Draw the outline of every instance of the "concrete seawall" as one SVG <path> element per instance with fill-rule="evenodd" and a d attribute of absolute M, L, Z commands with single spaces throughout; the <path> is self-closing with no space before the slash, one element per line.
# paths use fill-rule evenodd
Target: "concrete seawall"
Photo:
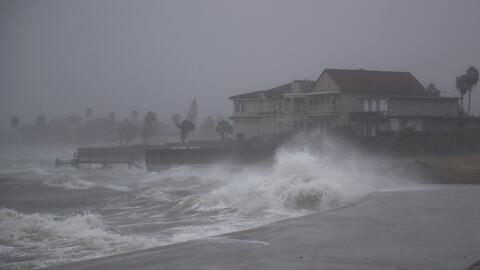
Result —
<path fill-rule="evenodd" d="M 399 269 L 466 269 L 480 258 L 480 186 L 447 186 L 437 185 L 435 189 L 415 191 L 383 192 L 374 193 L 357 204 L 340 209 L 277 222 L 266 226 L 216 237 L 186 242 L 182 243 L 53 267 L 48 269 L 227 269 Z"/>
<path fill-rule="evenodd" d="M 275 147 L 235 147 L 229 146 L 227 147 L 178 147 L 174 148 L 170 147 L 157 147 L 147 148 L 145 151 L 145 163 L 149 171 L 150 170 L 156 170 L 160 169 L 164 166 L 170 166 L 187 164 L 190 165 L 204 165 L 216 163 L 229 163 L 238 165 L 259 164 L 266 162 L 272 162 L 274 158 L 276 149 Z"/>

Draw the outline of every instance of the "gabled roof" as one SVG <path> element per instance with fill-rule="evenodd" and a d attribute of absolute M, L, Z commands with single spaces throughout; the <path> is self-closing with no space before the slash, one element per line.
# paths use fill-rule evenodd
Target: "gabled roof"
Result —
<path fill-rule="evenodd" d="M 364 69 L 354 70 L 325 69 L 320 76 L 320 79 L 324 73 L 327 73 L 336 83 L 342 92 L 352 92 L 378 94 L 407 96 L 412 95 L 426 95 L 430 94 L 426 90 L 410 72 L 377 71 L 363 70 Z"/>
<path fill-rule="evenodd" d="M 264 94 L 266 98 L 270 98 L 274 99 L 276 98 L 280 98 L 284 95 L 282 94 L 291 93 L 292 91 L 292 83 L 299 83 L 300 85 L 301 92 L 310 92 L 313 88 L 315 81 L 305 80 L 295 80 L 295 81 L 276 87 L 271 89 L 265 90 L 256 91 L 229 97 L 229 99 L 253 98 L 257 98 L 260 94 Z"/>

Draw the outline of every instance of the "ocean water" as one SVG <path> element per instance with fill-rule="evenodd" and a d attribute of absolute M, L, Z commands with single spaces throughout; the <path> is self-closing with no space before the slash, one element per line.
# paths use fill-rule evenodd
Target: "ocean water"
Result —
<path fill-rule="evenodd" d="M 379 169 L 379 162 L 356 156 L 335 156 L 328 153 L 313 153 L 307 148 L 279 150 L 274 163 L 270 166 L 235 168 L 219 164 L 201 168 L 185 166 L 173 167 L 160 172 L 151 172 L 119 166 L 107 168 L 76 169 L 68 167 L 54 168 L 53 161 L 57 155 L 70 156 L 73 149 L 41 147 L 3 147 L 0 156 L 0 269 L 35 269 L 63 263 L 116 254 L 194 239 L 202 238 L 255 227 L 283 219 L 336 208 L 356 201 L 372 192 L 399 187 L 399 180 Z"/>

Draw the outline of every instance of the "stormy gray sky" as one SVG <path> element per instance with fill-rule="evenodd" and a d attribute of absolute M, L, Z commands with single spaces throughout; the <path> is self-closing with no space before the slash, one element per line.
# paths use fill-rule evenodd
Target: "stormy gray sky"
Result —
<path fill-rule="evenodd" d="M 445 0 L 417 1 L 379 0 L 285 1 L 275 0 L 210 1 L 194 0 L 190 1 L 56 0 L 25 1 L 21 0 L 0 0 L 0 123 L 7 125 L 11 115 L 19 115 L 23 123 L 32 122 L 38 112 L 45 113 L 48 119 L 72 113 L 84 116 L 86 107 L 92 107 L 95 116 L 106 115 L 112 110 L 122 118 L 135 108 L 142 113 L 149 110 L 157 112 L 161 120 L 168 121 L 173 112 L 184 113 L 193 98 L 197 98 L 201 117 L 208 115 L 230 115 L 232 106 L 226 97 L 234 94 L 277 86 L 294 79 L 316 79 L 324 68 L 342 68 L 411 71 L 423 85 L 433 81 L 447 95 L 456 95 L 454 79 L 471 65 L 480 68 L 480 0 Z M 473 95 L 473 111 L 480 114 L 480 85 Z"/>

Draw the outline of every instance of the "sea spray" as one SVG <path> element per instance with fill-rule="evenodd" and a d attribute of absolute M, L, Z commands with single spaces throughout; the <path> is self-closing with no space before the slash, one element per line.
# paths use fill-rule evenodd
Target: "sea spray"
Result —
<path fill-rule="evenodd" d="M 8 178 L 0 179 L 0 191 L 7 195 L 0 198 L 8 207 L 0 210 L 0 268 L 37 268 L 77 260 L 120 253 L 138 249 L 217 235 L 263 225 L 279 220 L 342 206 L 354 202 L 372 192 L 385 189 L 395 190 L 405 182 L 387 171 L 391 163 L 385 159 L 375 159 L 350 147 L 336 139 L 324 137 L 320 141 L 302 138 L 280 148 L 277 152 L 274 162 L 268 166 L 260 165 L 242 168 L 225 164 L 213 164 L 207 167 L 180 166 L 158 172 L 151 172 L 123 167 L 88 169 L 61 168 L 57 169 L 50 164 L 30 161 L 26 169 L 16 161 L 3 163 L 0 172 L 6 174 Z M 21 170 L 25 171 L 20 179 L 17 172 Z M 31 192 L 41 187 L 42 193 Z M 9 169 L 13 172 L 9 177 Z"/>
<path fill-rule="evenodd" d="M 198 206 L 200 211 L 218 208 L 231 208 L 246 214 L 255 214 L 259 211 L 270 212 L 276 212 L 293 213 L 297 210 L 309 210 L 328 209 L 339 206 L 352 201 L 372 191 L 370 184 L 376 176 L 368 171 L 358 171 L 353 167 L 340 169 L 341 164 L 336 164 L 328 157 L 318 157 L 306 150 L 295 152 L 281 151 L 277 154 L 276 161 L 272 167 L 267 169 L 246 168 L 240 172 L 226 173 L 220 177 L 227 180 L 221 185 L 202 197 Z"/>

